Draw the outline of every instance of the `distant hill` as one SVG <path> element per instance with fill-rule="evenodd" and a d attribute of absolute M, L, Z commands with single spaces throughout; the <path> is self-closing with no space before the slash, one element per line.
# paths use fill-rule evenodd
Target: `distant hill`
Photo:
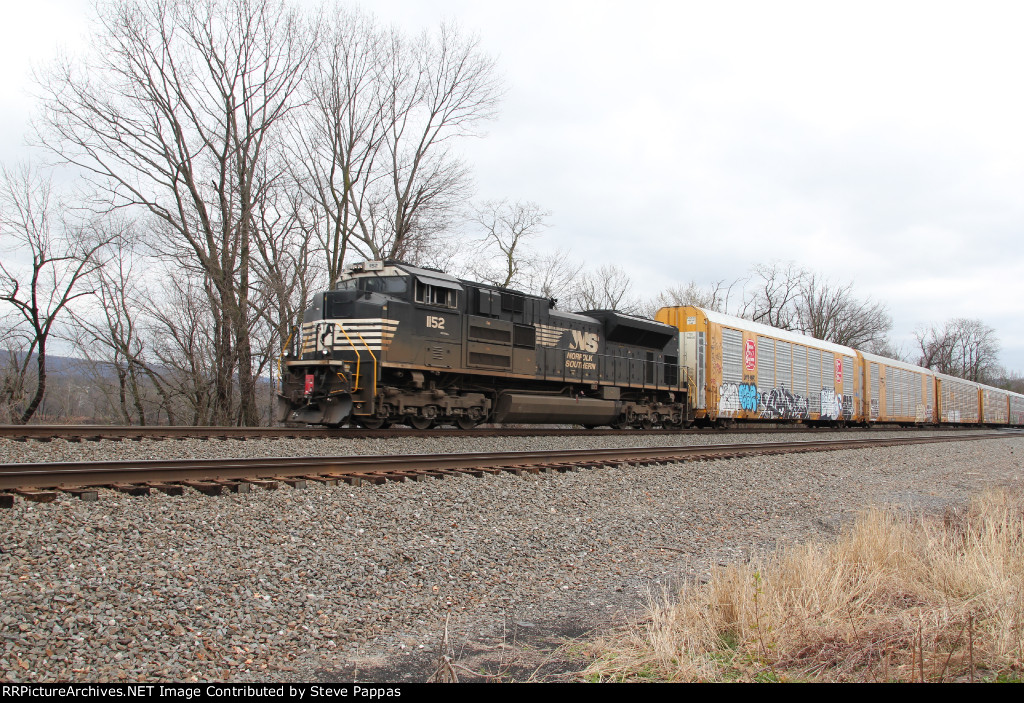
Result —
<path fill-rule="evenodd" d="M 51 374 L 75 376 L 94 373 L 92 362 L 76 357 L 56 356 L 47 354 L 46 361 L 47 375 Z M 115 379 L 117 375 L 109 364 L 101 364 L 99 370 L 104 377 Z M 0 349 L 0 365 L 6 366 L 10 360 L 10 354 L 6 351 Z M 29 366 L 31 370 L 35 370 L 35 354 L 33 354 Z"/>

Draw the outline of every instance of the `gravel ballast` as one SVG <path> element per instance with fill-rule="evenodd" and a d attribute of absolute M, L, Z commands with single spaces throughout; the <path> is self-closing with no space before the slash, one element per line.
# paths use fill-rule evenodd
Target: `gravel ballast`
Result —
<path fill-rule="evenodd" d="M 713 566 L 792 542 L 835 535 L 858 511 L 870 505 L 933 512 L 960 505 L 985 487 L 1021 484 L 1024 437 L 1009 435 L 988 440 L 736 459 L 648 467 L 628 466 L 533 476 L 504 475 L 358 487 L 320 485 L 210 497 L 200 495 L 131 497 L 103 489 L 92 504 L 65 495 L 50 505 L 17 500 L 13 509 L 0 511 L 0 628 L 0 677 L 9 681 L 127 681 L 371 679 L 423 680 L 424 667 L 436 656 L 446 617 L 455 654 L 498 649 L 543 633 L 574 634 L 620 622 L 639 611 L 649 594 L 682 578 L 702 578 Z M 66 443 L 0 441 L 0 462 L 215 456 L 417 453 L 680 444 L 679 437 L 570 438 L 212 441 Z M 693 435 L 686 443 L 739 442 L 738 436 Z"/>

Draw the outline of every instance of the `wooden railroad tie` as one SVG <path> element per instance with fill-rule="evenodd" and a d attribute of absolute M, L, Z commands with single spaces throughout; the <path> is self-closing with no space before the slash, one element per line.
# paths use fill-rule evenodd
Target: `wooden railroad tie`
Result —
<path fill-rule="evenodd" d="M 346 476 L 346 482 L 348 482 L 352 485 L 359 485 L 359 483 L 352 482 L 351 479 L 361 482 L 364 481 L 376 485 L 380 485 L 387 482 L 387 478 L 382 473 L 356 473 Z"/>
<path fill-rule="evenodd" d="M 212 496 L 221 495 L 225 487 L 218 482 L 200 481 L 184 481 L 183 485 L 187 486 L 196 490 L 205 495 Z"/>
<path fill-rule="evenodd" d="M 150 482 L 145 485 L 151 488 L 159 491 L 167 495 L 174 496 L 182 496 L 184 493 L 184 486 L 179 484 L 174 484 L 159 482 Z"/>
<path fill-rule="evenodd" d="M 251 485 L 247 482 L 240 480 L 217 479 L 212 482 L 217 484 L 224 490 L 234 493 L 247 494 L 251 492 Z"/>
<path fill-rule="evenodd" d="M 321 483 L 327 486 L 337 486 L 339 480 L 337 476 L 329 475 L 324 476 L 318 475 L 308 475 L 301 477 L 307 480 Z"/>
<path fill-rule="evenodd" d="M 93 488 L 79 487 L 60 487 L 59 490 L 74 496 L 86 502 L 94 502 L 98 500 L 98 490 Z"/>
<path fill-rule="evenodd" d="M 268 479 L 243 479 L 242 482 L 252 485 L 261 487 L 267 490 L 276 490 L 279 486 L 279 481 Z"/>
<path fill-rule="evenodd" d="M 107 488 L 133 496 L 149 496 L 151 491 L 148 485 L 141 484 L 119 483 L 106 484 Z"/>
<path fill-rule="evenodd" d="M 12 491 L 26 499 L 34 502 L 47 503 L 54 501 L 57 496 L 57 491 L 42 490 L 31 488 L 17 488 Z"/>
<path fill-rule="evenodd" d="M 14 502 L 14 498 L 13 494 L 9 493 L 0 493 L 0 509 L 8 509 L 13 508 Z"/>

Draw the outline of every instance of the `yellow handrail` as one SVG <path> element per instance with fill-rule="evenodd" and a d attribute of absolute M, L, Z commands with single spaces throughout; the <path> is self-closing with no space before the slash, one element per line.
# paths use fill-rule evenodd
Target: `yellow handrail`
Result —
<path fill-rule="evenodd" d="M 357 355 L 357 366 L 355 384 L 351 391 L 354 392 L 359 390 L 359 381 L 361 376 L 360 368 L 361 370 L 361 355 L 351 338 L 340 323 L 335 323 L 342 333 L 345 336 L 353 350 Z"/>
<path fill-rule="evenodd" d="M 377 359 L 372 350 L 359 333 L 357 330 L 355 333 L 362 343 L 373 360 L 372 389 L 372 397 L 375 397 L 376 393 L 376 373 Z"/>

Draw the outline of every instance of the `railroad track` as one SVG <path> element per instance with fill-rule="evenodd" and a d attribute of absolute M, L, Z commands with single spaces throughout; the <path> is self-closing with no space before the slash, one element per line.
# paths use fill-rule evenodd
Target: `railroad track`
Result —
<path fill-rule="evenodd" d="M 351 485 L 427 479 L 464 475 L 482 476 L 507 472 L 517 474 L 576 470 L 626 464 L 652 464 L 872 447 L 1003 438 L 1006 434 L 989 432 L 894 438 L 868 438 L 698 446 L 483 453 L 325 457 L 287 457 L 244 459 L 195 459 L 1 464 L 0 474 L 0 507 L 13 507 L 14 495 L 40 502 L 53 501 L 61 491 L 88 500 L 98 499 L 98 486 L 136 495 L 148 494 L 154 490 L 179 496 L 189 487 L 211 496 L 227 492 L 248 492 L 253 486 L 274 489 L 282 482 L 301 489 L 309 480 L 333 485 L 343 482 Z"/>
<path fill-rule="evenodd" d="M 789 433 L 812 434 L 822 432 L 836 432 L 836 428 L 819 428 L 803 425 L 781 424 L 769 424 L 716 429 L 654 430 L 596 428 L 590 429 L 559 427 L 509 427 L 487 426 L 466 430 L 444 427 L 422 430 L 396 427 L 378 430 L 359 428 L 285 427 L 162 426 L 52 425 L 0 425 L 0 438 L 18 441 L 49 441 L 60 439 L 73 442 L 115 440 L 231 439 L 316 438 L 377 438 L 439 436 L 473 437 L 518 436 L 569 436 L 664 435 L 669 434 L 688 435 L 708 433 Z M 869 432 L 869 429 L 857 427 L 844 430 L 850 432 Z M 952 429 L 922 428 L 932 431 L 959 431 Z"/>

